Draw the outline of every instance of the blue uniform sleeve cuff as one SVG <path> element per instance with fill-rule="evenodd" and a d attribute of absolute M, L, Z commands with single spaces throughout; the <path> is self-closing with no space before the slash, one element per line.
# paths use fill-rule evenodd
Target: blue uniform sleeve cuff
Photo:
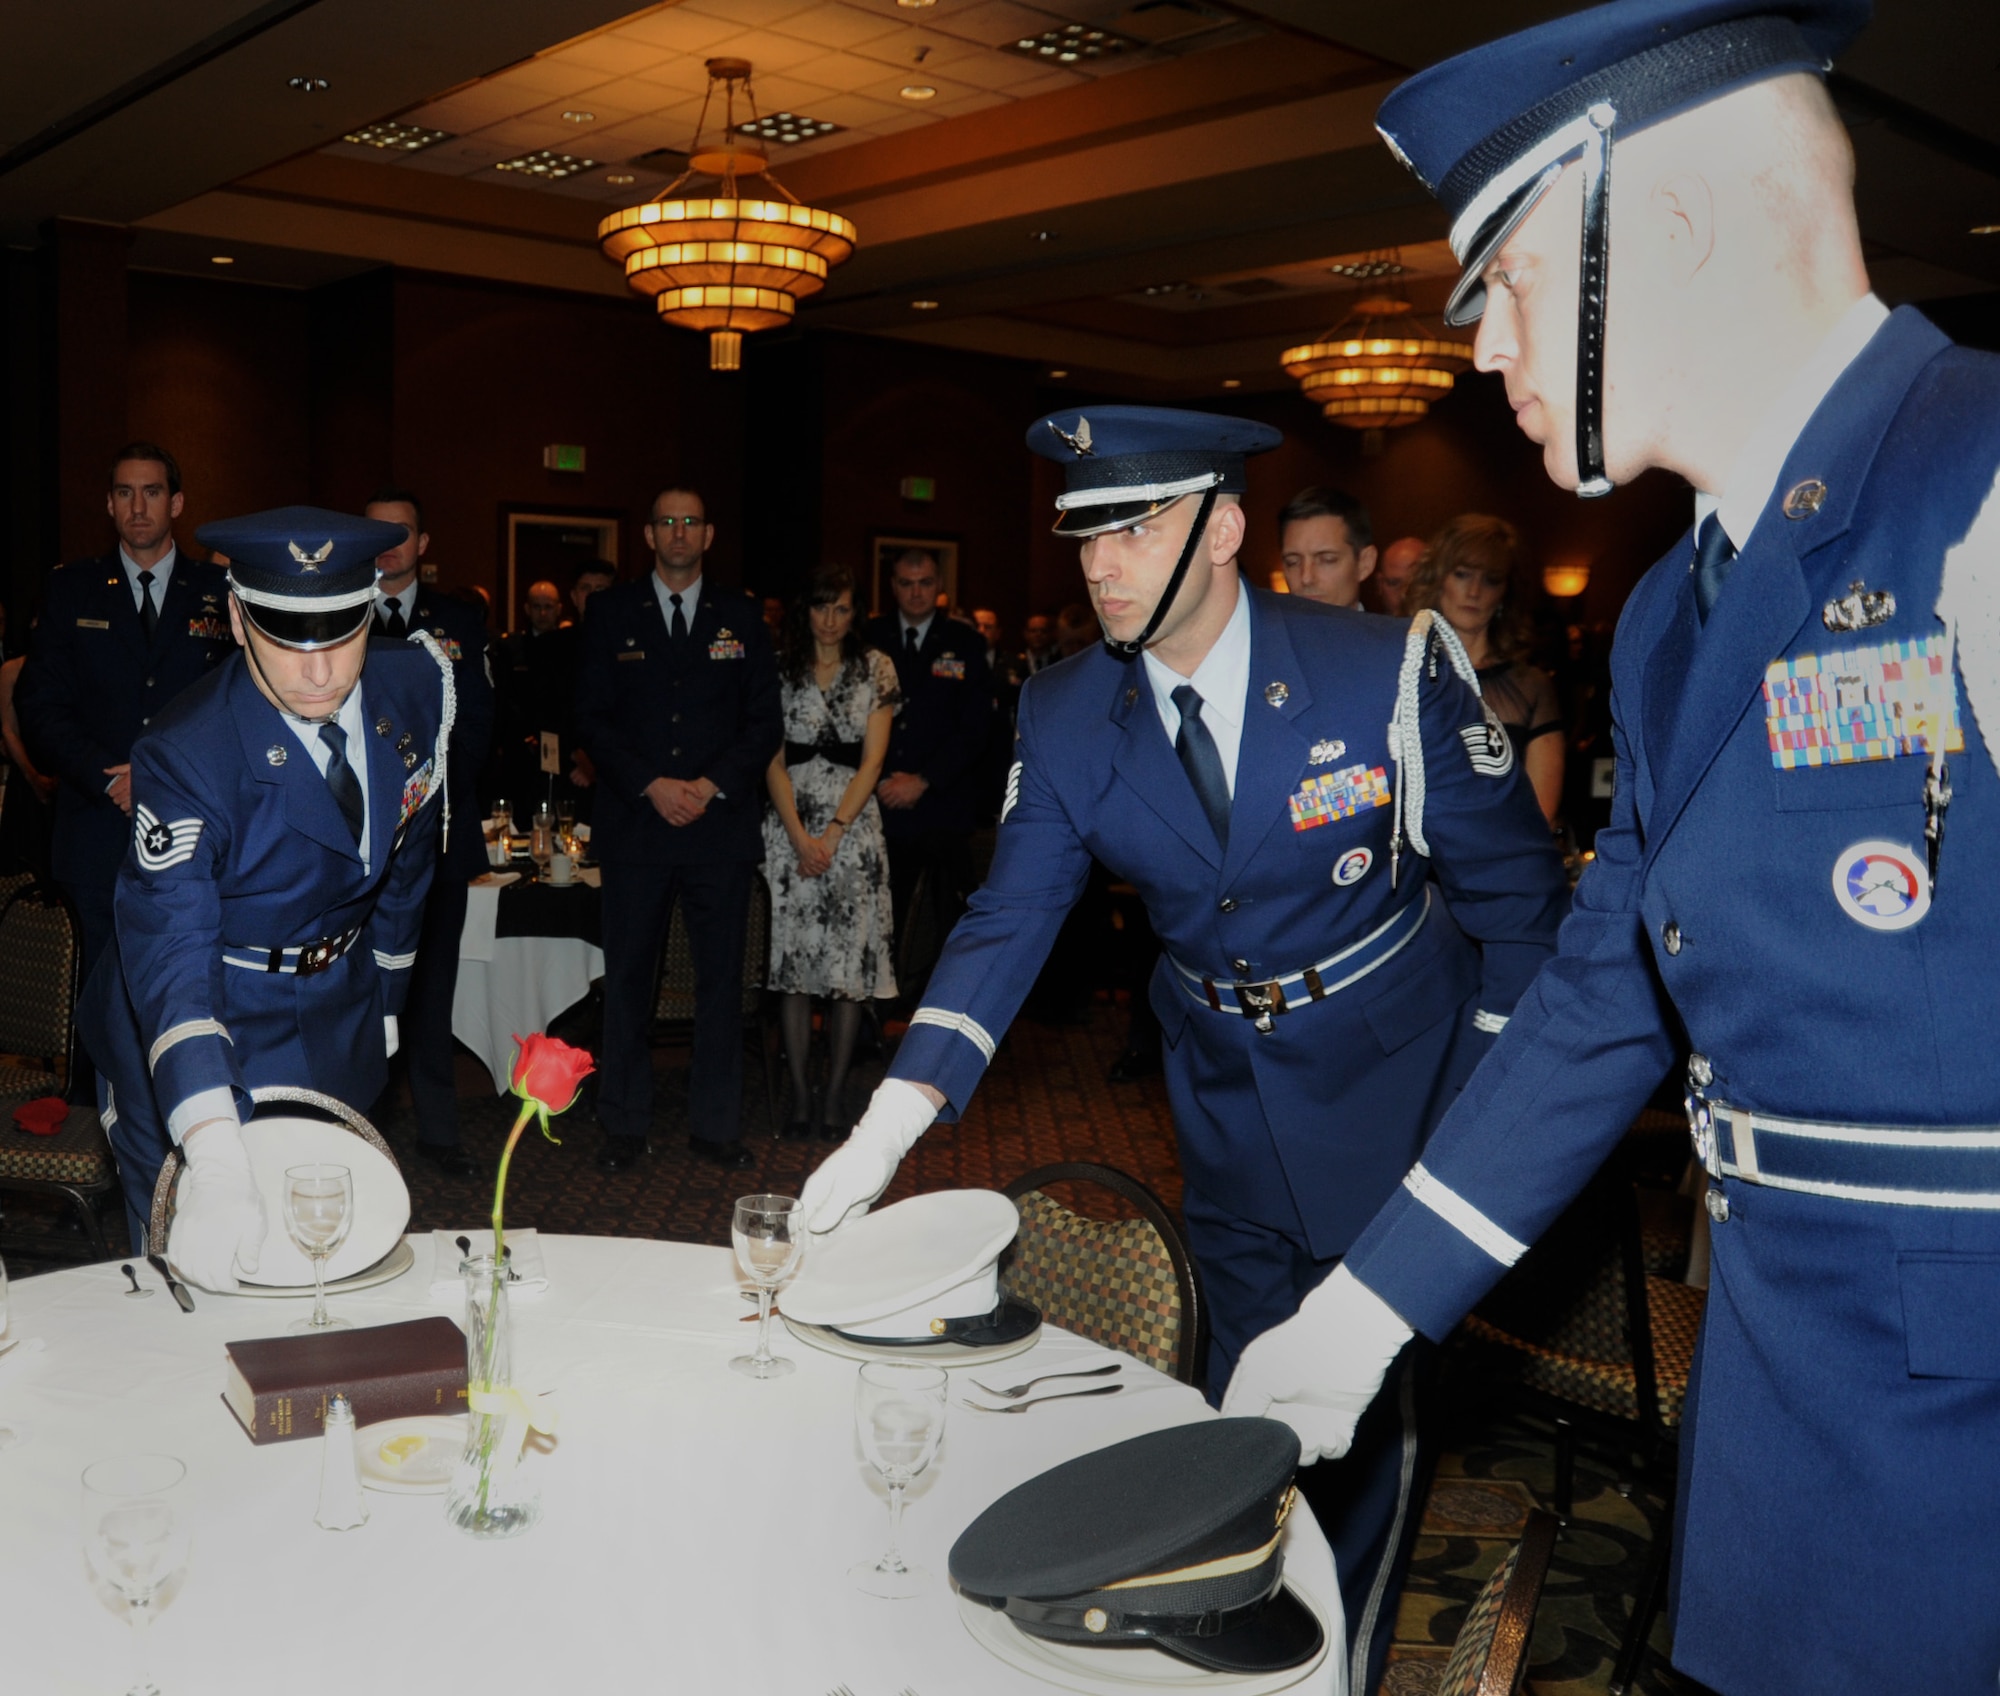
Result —
<path fill-rule="evenodd" d="M 1425 1336 L 1440 1343 L 1509 1268 L 1415 1197 L 1409 1188 L 1399 1186 L 1344 1259 L 1352 1274 Z"/>

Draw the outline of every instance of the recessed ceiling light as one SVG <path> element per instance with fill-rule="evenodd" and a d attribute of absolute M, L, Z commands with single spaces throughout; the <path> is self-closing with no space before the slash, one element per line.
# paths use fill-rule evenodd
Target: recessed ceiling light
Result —
<path fill-rule="evenodd" d="M 498 162 L 492 167 L 497 170 L 526 175 L 549 181 L 559 181 L 597 167 L 598 162 L 545 149 L 540 149 Z"/>
<path fill-rule="evenodd" d="M 940 303 L 934 299 L 917 299 L 910 302 L 911 309 L 919 311 L 930 311 L 938 309 Z"/>
<path fill-rule="evenodd" d="M 843 127 L 833 122 L 788 112 L 765 115 L 737 126 L 738 133 L 785 144 L 795 144 L 838 132 Z"/>
<path fill-rule="evenodd" d="M 1235 389 L 1241 387 L 1241 380 L 1234 378 L 1222 379 L 1221 386 L 1225 389 Z"/>
<path fill-rule="evenodd" d="M 913 101 L 926 101 L 935 97 L 938 91 L 933 85 L 912 84 L 903 86 L 900 92 L 902 98 Z"/>
<path fill-rule="evenodd" d="M 1974 235 L 1991 235 L 2000 234 L 2000 223 L 1975 226 L 1969 232 Z"/>
<path fill-rule="evenodd" d="M 1003 49 L 1044 62 L 1071 64 L 1099 62 L 1137 44 L 1110 31 L 1079 24 L 1049 28 L 1037 35 L 1023 35 L 1006 44 Z"/>
<path fill-rule="evenodd" d="M 636 180 L 635 174 L 627 172 L 608 173 L 603 180 L 609 185 L 620 186 L 632 185 Z"/>
<path fill-rule="evenodd" d="M 1326 267 L 1328 273 L 1356 281 L 1369 281 L 1406 274 L 1407 267 L 1397 261 L 1388 259 L 1373 259 L 1360 261 L 1332 263 Z"/>
<path fill-rule="evenodd" d="M 595 114 L 589 111 L 577 110 L 566 110 L 561 114 L 563 121 L 579 125 L 595 121 Z"/>
<path fill-rule="evenodd" d="M 1047 243 L 1059 238 L 1060 232 L 1052 229 L 1037 229 L 1029 233 L 1029 239 L 1038 243 Z"/>
<path fill-rule="evenodd" d="M 1051 369 L 1048 373 L 1048 377 L 1053 380 L 1059 380 L 1067 378 L 1069 374 L 1068 370 L 1064 368 Z"/>
<path fill-rule="evenodd" d="M 293 90 L 305 94 L 310 94 L 326 91 L 330 86 L 327 80 L 321 77 L 300 75 L 291 77 L 286 85 Z"/>
<path fill-rule="evenodd" d="M 914 11 L 928 9 L 936 4 L 936 0 L 897 0 L 898 6 L 903 9 Z"/>
<path fill-rule="evenodd" d="M 453 138 L 451 133 L 438 129 L 384 120 L 347 133 L 342 137 L 344 141 L 390 151 L 416 152 Z"/>
<path fill-rule="evenodd" d="M 1144 286 L 1140 292 L 1147 297 L 1157 297 L 1176 293 L 1184 287 L 1183 283 L 1171 282 Z"/>
<path fill-rule="evenodd" d="M 211 264 L 227 266 L 235 263 L 234 256 L 219 254 L 211 256 Z"/>

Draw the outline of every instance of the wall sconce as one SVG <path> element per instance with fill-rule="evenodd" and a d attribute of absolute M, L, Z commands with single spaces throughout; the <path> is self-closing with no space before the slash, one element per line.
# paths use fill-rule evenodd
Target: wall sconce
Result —
<path fill-rule="evenodd" d="M 1554 599 L 1569 599 L 1584 595 L 1589 583 L 1590 564 L 1586 561 L 1547 565 L 1543 568 L 1542 581 L 1545 592 Z"/>

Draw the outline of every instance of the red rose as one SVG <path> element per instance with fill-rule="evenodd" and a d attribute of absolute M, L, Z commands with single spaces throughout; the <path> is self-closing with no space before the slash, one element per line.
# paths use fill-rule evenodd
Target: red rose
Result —
<path fill-rule="evenodd" d="M 525 1038 L 515 1035 L 518 1050 L 510 1081 L 511 1091 L 538 1110 L 546 1124 L 547 1115 L 564 1113 L 575 1102 L 583 1079 L 595 1069 L 590 1053 L 538 1032 Z"/>

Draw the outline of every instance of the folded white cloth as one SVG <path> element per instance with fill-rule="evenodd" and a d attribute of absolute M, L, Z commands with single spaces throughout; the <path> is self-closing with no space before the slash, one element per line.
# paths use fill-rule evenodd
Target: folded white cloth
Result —
<path fill-rule="evenodd" d="M 465 1256 L 456 1239 L 462 1236 L 470 1242 L 472 1258 L 483 1257 L 492 1253 L 493 1233 L 488 1229 L 456 1231 L 442 1230 L 433 1231 L 433 1262 L 430 1294 L 433 1299 L 462 1297 L 464 1284 L 459 1268 Z M 549 1285 L 542 1249 L 536 1232 L 531 1228 L 505 1232 L 509 1269 L 515 1274 L 508 1287 L 515 1297 L 541 1294 Z"/>
<path fill-rule="evenodd" d="M 466 917 L 462 929 L 459 953 L 461 958 L 489 962 L 493 960 L 499 891 L 519 878 L 519 874 L 512 872 L 487 872 L 469 883 Z"/>

